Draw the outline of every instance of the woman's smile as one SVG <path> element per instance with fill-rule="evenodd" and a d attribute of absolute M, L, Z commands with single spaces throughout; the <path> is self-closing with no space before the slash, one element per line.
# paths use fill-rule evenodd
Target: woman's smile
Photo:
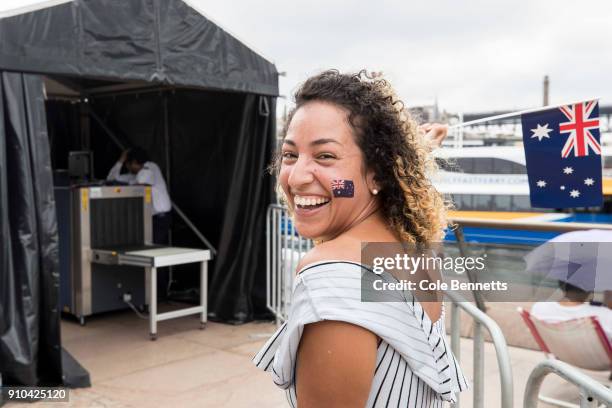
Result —
<path fill-rule="evenodd" d="M 295 215 L 298 217 L 309 217 L 319 213 L 322 209 L 330 204 L 331 200 L 329 197 L 327 197 L 316 195 L 294 195 L 293 198 Z"/>

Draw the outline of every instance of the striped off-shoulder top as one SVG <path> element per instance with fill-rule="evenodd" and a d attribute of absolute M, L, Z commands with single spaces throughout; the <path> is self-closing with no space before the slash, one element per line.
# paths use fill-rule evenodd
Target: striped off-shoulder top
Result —
<path fill-rule="evenodd" d="M 266 343 L 253 360 L 258 367 L 270 372 L 276 385 L 285 390 L 290 407 L 297 407 L 296 382 L 296 355 L 304 325 L 324 320 L 342 321 L 364 327 L 379 337 L 376 366 L 373 380 L 366 407 L 442 407 L 444 401 L 456 402 L 456 393 L 468 388 L 467 382 L 449 346 L 445 333 L 444 314 L 434 323 L 428 317 L 419 302 L 407 291 L 399 293 L 400 301 L 386 302 L 363 302 L 361 287 L 363 274 L 375 274 L 370 269 L 357 263 L 342 261 L 325 261 L 309 265 L 301 270 L 294 283 L 292 301 L 288 319 Z M 384 273 L 375 277 L 390 281 L 396 280 L 391 274 Z"/>

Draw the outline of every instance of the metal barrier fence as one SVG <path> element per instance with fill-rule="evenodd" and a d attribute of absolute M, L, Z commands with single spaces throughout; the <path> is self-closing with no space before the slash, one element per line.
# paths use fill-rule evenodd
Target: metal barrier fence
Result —
<path fill-rule="evenodd" d="M 500 408 L 513 408 L 513 380 L 512 369 L 506 340 L 500 328 L 495 321 L 473 304 L 462 299 L 457 295 L 450 292 L 445 292 L 445 296 L 451 301 L 451 348 L 456 358 L 460 362 L 460 333 L 461 329 L 460 314 L 460 309 L 464 310 L 474 321 L 473 348 L 473 408 L 484 408 L 484 345 L 483 328 L 489 332 L 496 351 L 500 375 L 501 399 Z M 456 402 L 452 407 L 459 408 L 460 404 Z"/>
<path fill-rule="evenodd" d="M 542 383 L 546 375 L 553 373 L 578 387 L 580 394 L 580 408 L 595 408 L 600 406 L 599 403 L 602 403 L 604 407 L 612 407 L 612 392 L 610 389 L 584 374 L 574 367 L 560 361 L 551 359 L 547 359 L 538 364 L 531 373 L 527 382 L 524 398 L 524 408 L 537 408 L 539 392 Z"/>
<path fill-rule="evenodd" d="M 299 236 L 287 211 L 286 207 L 277 204 L 273 204 L 268 207 L 266 218 L 266 241 L 267 288 L 267 307 L 275 316 L 277 325 L 282 324 L 287 318 L 294 278 L 298 264 L 303 255 L 313 247 L 312 241 Z"/>

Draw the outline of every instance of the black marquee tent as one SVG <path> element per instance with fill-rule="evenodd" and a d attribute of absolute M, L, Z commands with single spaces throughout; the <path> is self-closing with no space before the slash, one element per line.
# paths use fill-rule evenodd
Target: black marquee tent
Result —
<path fill-rule="evenodd" d="M 266 172 L 275 140 L 275 105 L 278 92 L 278 73 L 275 66 L 181 0 L 80 0 L 57 2 L 52 6 L 0 19 L 0 372 L 5 383 L 33 385 L 62 383 L 58 301 L 58 240 L 51 170 L 67 167 L 67 152 L 74 150 L 94 151 L 94 175 L 102 179 L 120 154 L 119 146 L 141 145 L 166 175 L 172 200 L 217 250 L 209 283 L 209 311 L 219 320 L 241 322 L 265 314 L 265 212 L 273 196 L 272 179 Z M 192 230 L 176 216 L 172 240 L 179 245 L 203 246 Z M 178 283 L 187 289 L 195 284 L 197 274 L 184 273 Z"/>

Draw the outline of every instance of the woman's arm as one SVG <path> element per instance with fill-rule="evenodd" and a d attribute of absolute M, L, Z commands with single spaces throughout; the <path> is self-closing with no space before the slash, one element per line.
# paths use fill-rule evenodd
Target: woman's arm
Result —
<path fill-rule="evenodd" d="M 363 407 L 367 401 L 370 390 L 375 369 L 377 350 L 377 336 L 371 332 L 359 326 L 339 321 L 323 321 L 305 325 L 297 355 L 296 379 L 298 406 L 302 408 L 339 407 Z"/>

